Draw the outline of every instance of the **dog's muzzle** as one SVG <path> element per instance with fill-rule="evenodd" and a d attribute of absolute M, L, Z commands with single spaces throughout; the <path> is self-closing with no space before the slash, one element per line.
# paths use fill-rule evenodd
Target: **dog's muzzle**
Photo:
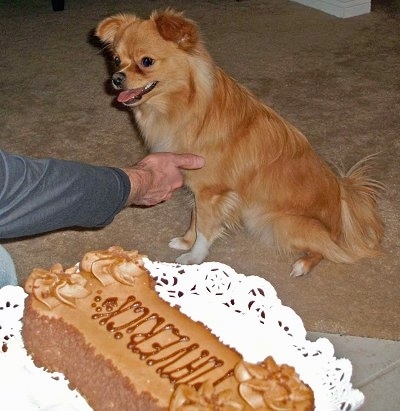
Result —
<path fill-rule="evenodd" d="M 112 84 L 115 89 L 119 90 L 123 88 L 124 80 L 125 82 L 126 77 L 125 73 L 121 72 L 117 72 L 113 74 L 112 79 Z"/>

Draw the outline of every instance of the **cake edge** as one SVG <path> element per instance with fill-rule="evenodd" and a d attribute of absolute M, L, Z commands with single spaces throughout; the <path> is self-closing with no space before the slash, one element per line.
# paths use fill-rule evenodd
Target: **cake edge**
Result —
<path fill-rule="evenodd" d="M 168 409 L 158 405 L 158 401 L 148 392 L 137 393 L 135 386 L 112 364 L 111 360 L 105 358 L 101 355 L 95 353 L 95 348 L 86 342 L 85 338 L 73 325 L 67 324 L 61 319 L 50 318 L 39 314 L 33 310 L 31 300 L 26 298 L 21 334 L 27 351 L 32 358 L 35 365 L 51 372 L 59 372 L 68 377 L 69 387 L 76 390 L 83 396 L 90 406 L 97 411 L 119 410 L 140 411 L 146 410 L 151 411 L 167 411 Z M 64 341 L 62 348 L 57 346 L 55 341 L 50 338 L 45 341 L 40 336 L 40 328 L 43 324 L 43 320 L 47 323 L 50 334 L 57 334 L 57 341 Z M 104 387 L 108 387 L 112 393 L 112 403 Z M 82 368 L 82 364 L 88 365 Z M 79 367 L 74 366 L 79 363 Z"/>

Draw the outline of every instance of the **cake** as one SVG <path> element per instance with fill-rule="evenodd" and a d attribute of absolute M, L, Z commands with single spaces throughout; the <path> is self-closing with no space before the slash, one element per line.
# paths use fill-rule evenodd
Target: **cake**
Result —
<path fill-rule="evenodd" d="M 160 298 L 154 288 L 153 280 L 143 262 L 143 256 L 136 251 L 126 251 L 119 247 L 112 247 L 107 250 L 86 253 L 79 265 L 66 269 L 57 263 L 49 269 L 34 269 L 26 281 L 25 290 L 29 294 L 25 302 L 22 331 L 25 346 L 37 366 L 47 370 L 61 372 L 68 378 L 71 388 L 76 388 L 95 411 L 108 410 L 129 411 L 190 410 L 292 410 L 305 411 L 314 409 L 313 391 L 300 380 L 293 367 L 284 364 L 278 366 L 270 356 L 257 365 L 244 362 L 239 352 L 221 343 L 203 324 L 194 321 Z"/>

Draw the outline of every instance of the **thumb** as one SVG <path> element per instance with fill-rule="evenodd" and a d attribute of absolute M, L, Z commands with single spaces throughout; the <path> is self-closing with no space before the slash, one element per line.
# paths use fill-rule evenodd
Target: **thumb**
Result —
<path fill-rule="evenodd" d="M 205 160 L 203 157 L 192 154 L 178 154 L 176 158 L 176 166 L 183 169 L 198 169 L 202 168 L 205 164 Z"/>

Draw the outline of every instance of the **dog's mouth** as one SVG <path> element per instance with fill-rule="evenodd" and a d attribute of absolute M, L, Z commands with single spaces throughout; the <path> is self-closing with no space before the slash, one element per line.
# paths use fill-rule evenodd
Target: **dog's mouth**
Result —
<path fill-rule="evenodd" d="M 158 81 L 154 81 L 146 85 L 146 86 L 134 89 L 130 89 L 126 90 L 120 92 L 117 98 L 117 101 L 127 106 L 131 106 L 141 99 L 144 95 L 148 93 L 155 88 L 158 83 Z"/>

